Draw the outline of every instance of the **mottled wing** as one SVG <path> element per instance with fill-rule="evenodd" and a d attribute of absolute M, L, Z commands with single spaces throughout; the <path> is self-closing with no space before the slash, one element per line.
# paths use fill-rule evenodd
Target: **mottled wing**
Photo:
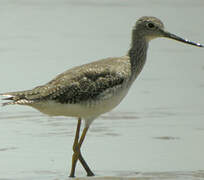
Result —
<path fill-rule="evenodd" d="M 104 92 L 116 87 L 120 87 L 128 78 L 130 74 L 128 66 L 130 66 L 129 62 L 127 61 L 127 57 L 125 58 L 110 58 L 77 67 L 69 70 L 59 75 L 54 79 L 48 83 L 42 86 L 39 86 L 31 90 L 18 92 L 8 93 L 2 94 L 5 96 L 10 96 L 5 100 L 12 100 L 12 102 L 5 103 L 4 105 L 11 104 L 26 104 L 51 100 L 61 103 L 68 103 L 73 104 L 89 100 L 95 100 L 100 96 L 104 94 Z"/>
<path fill-rule="evenodd" d="M 107 72 L 99 73 L 87 72 L 83 77 L 79 77 L 76 81 L 70 82 L 69 85 L 62 86 L 58 88 L 58 90 L 54 93 L 53 93 L 46 97 L 46 99 L 55 100 L 56 102 L 73 104 L 86 101 L 89 100 L 95 100 L 102 94 L 107 90 L 117 86 L 119 86 L 125 81 L 124 77 L 120 77 L 117 73 L 111 73 Z"/>

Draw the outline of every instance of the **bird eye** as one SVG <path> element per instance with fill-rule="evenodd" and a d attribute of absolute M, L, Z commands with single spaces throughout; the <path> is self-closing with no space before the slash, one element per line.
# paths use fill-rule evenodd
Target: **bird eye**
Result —
<path fill-rule="evenodd" d="M 156 26 L 152 23 L 149 23 L 147 24 L 148 28 L 152 29 Z"/>

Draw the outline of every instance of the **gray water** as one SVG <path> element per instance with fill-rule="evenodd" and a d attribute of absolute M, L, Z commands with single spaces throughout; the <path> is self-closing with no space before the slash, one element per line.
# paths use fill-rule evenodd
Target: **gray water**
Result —
<path fill-rule="evenodd" d="M 99 117 L 92 125 L 82 149 L 82 153 L 90 166 L 97 176 L 92 179 L 135 179 L 148 180 L 165 179 L 187 180 L 191 179 L 200 180 L 204 179 L 204 49 L 186 45 L 166 39 L 157 39 L 150 43 L 147 64 L 127 96 L 119 106 L 111 112 Z M 131 29 L 135 21 L 143 15 L 150 15 L 158 17 L 164 22 L 166 29 L 182 37 L 187 37 L 192 40 L 204 43 L 203 31 L 204 27 L 203 15 L 204 1 L 200 0 L 154 0 L 150 1 L 136 0 L 105 0 L 101 1 L 87 0 L 82 1 L 76 0 L 0 0 L 0 92 L 29 89 L 47 82 L 60 73 L 72 67 L 107 57 L 125 55 L 130 43 Z M 74 133 L 77 121 L 73 118 L 57 117 L 48 117 L 28 107 L 16 106 L 0 107 L 0 180 L 67 180 L 71 165 L 72 147 Z M 78 163 L 76 175 L 84 179 L 86 174 Z"/>

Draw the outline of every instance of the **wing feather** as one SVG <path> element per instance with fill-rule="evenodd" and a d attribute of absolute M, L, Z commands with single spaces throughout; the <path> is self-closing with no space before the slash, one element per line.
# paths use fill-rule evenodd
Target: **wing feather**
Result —
<path fill-rule="evenodd" d="M 25 91 L 13 92 L 0 94 L 8 97 L 3 100 L 11 100 L 11 102 L 7 102 L 2 105 L 15 104 L 28 104 L 37 102 L 42 101 L 52 100 L 56 101 L 60 103 L 77 103 L 81 101 L 86 101 L 92 99 L 96 99 L 99 95 L 107 90 L 121 85 L 127 80 L 130 75 L 129 68 L 130 64 L 128 63 L 127 58 L 109 58 L 98 61 L 80 66 L 70 69 L 59 75 L 51 81 L 46 84 L 42 86 L 35 87 L 34 89 Z"/>

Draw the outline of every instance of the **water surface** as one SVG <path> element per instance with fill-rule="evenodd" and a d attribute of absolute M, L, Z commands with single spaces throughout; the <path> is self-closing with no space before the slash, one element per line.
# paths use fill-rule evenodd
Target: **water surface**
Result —
<path fill-rule="evenodd" d="M 160 39 L 150 42 L 147 64 L 125 99 L 115 110 L 98 118 L 92 125 L 82 150 L 83 154 L 90 166 L 97 175 L 94 179 L 172 179 L 185 180 L 192 179 L 199 180 L 204 179 L 204 140 L 204 60 L 204 50 L 169 40 Z M 12 91 L 26 89 L 45 83 L 58 74 L 74 66 L 110 56 L 122 56 L 127 52 L 130 42 L 131 28 L 136 19 L 144 15 L 151 15 L 161 18 L 168 30 L 183 37 L 204 43 L 203 31 L 204 27 L 204 21 L 202 21 L 204 4 L 202 0 L 146 1 L 139 0 L 135 1 L 109 0 L 100 1 L 42 0 L 30 0 L 8 1 L 0 0 L 0 20 L 1 24 L 0 33 L 0 83 L 1 81 L 0 92 Z M 28 107 L 16 106 L 9 106 L 0 109 L 0 180 L 24 180 L 31 179 L 56 180 L 67 179 L 71 163 L 73 137 L 77 122 L 74 118 L 56 117 L 50 118 Z M 83 179 L 86 175 L 81 166 L 78 164 L 76 174 Z"/>

